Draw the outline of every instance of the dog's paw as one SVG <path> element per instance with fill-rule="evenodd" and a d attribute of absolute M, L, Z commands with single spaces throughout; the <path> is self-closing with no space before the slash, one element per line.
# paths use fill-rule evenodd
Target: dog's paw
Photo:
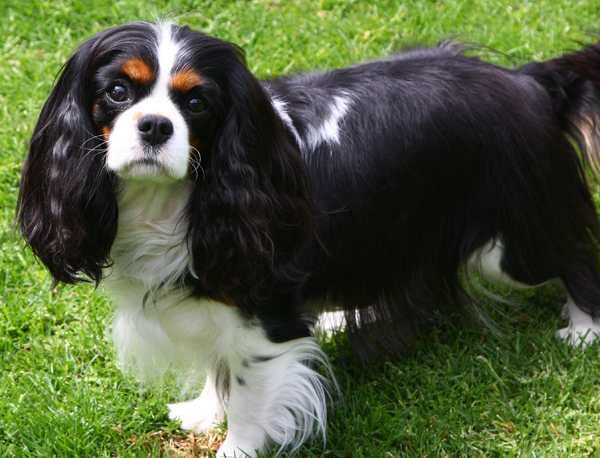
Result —
<path fill-rule="evenodd" d="M 218 450 L 216 454 L 216 458 L 254 458 L 258 456 L 258 448 L 250 444 L 241 445 L 238 441 L 233 438 L 228 436 L 228 437 Z"/>
<path fill-rule="evenodd" d="M 597 323 L 587 324 L 581 325 L 573 324 L 557 331 L 556 335 L 565 342 L 570 345 L 576 347 L 580 347 L 583 349 L 597 341 L 600 336 L 600 327 Z"/>
<path fill-rule="evenodd" d="M 206 432 L 223 422 L 224 416 L 222 409 L 213 407 L 200 396 L 200 397 L 192 401 L 173 404 L 168 404 L 169 412 L 169 419 L 176 420 L 182 421 L 180 427 L 185 430 L 193 430 L 195 433 Z"/>
<path fill-rule="evenodd" d="M 331 312 L 325 312 L 321 314 L 315 324 L 315 330 L 316 334 L 321 335 L 328 337 L 331 337 L 332 335 L 345 329 L 346 323 L 343 311 L 333 311 Z"/>

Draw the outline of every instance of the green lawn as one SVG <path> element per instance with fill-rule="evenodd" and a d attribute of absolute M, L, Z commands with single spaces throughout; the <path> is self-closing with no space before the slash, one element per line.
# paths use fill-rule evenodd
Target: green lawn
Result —
<path fill-rule="evenodd" d="M 160 449 L 161 438 L 185 437 L 167 417 L 166 404 L 176 397 L 175 385 L 168 380 L 160 390 L 145 391 L 119 371 L 110 342 L 111 301 L 88 284 L 51 291 L 49 277 L 13 233 L 12 225 L 21 165 L 35 120 L 62 64 L 76 45 L 101 29 L 123 22 L 167 17 L 244 46 L 250 69 L 263 78 L 287 72 L 345 65 L 417 43 L 431 44 L 450 36 L 498 50 L 481 50 L 484 59 L 510 67 L 555 56 L 564 50 L 577 48 L 576 41 L 590 41 L 587 31 L 600 25 L 600 0 L 466 1 L 378 1 L 310 0 L 278 1 L 110 0 L 84 1 L 2 0 L 0 6 L 0 282 L 0 458 L 16 456 L 53 457 L 146 457 L 171 456 Z M 331 356 L 345 401 L 331 417 L 326 445 L 310 443 L 299 451 L 305 457 L 600 457 L 600 345 L 583 352 L 566 347 L 554 338 L 554 331 L 565 324 L 559 319 L 560 295 L 548 287 L 534 294 L 513 296 L 518 306 L 503 305 L 491 312 L 503 332 L 496 334 L 462 323 L 445 325 L 420 339 L 420 348 L 408 355 L 386 359 L 365 370 L 354 362 L 343 336 L 323 345 Z"/>

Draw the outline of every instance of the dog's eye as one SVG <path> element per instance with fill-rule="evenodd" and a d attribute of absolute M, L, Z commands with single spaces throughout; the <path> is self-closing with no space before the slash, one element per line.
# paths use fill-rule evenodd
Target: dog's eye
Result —
<path fill-rule="evenodd" d="M 203 100 L 198 98 L 194 98 L 190 100 L 188 104 L 188 108 L 191 112 L 195 113 L 199 113 L 205 110 L 205 104 Z"/>
<path fill-rule="evenodd" d="M 112 101 L 120 103 L 127 101 L 129 97 L 129 93 L 126 87 L 120 85 L 116 85 L 107 91 L 107 95 Z"/>

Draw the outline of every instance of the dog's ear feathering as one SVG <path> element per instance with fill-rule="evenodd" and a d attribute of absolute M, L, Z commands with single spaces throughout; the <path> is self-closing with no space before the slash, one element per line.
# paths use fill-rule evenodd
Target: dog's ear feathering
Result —
<path fill-rule="evenodd" d="M 270 100 L 258 81 L 245 66 L 240 49 L 229 44 L 229 53 L 221 51 L 221 61 L 225 70 L 221 75 L 226 91 L 226 111 L 218 127 L 207 161 L 204 165 L 204 182 L 196 188 L 190 203 L 190 243 L 199 290 L 226 291 L 231 295 L 245 294 L 251 290 L 251 295 L 268 294 L 275 284 L 284 289 L 293 288 L 302 280 L 302 273 L 295 268 L 292 255 L 305 243 L 312 224 L 313 212 L 310 195 L 308 173 L 298 151 L 286 135 L 282 122 L 277 116 Z M 251 297 L 239 298 L 242 302 Z"/>
<path fill-rule="evenodd" d="M 56 85 L 43 108 L 31 139 L 29 153 L 24 165 L 18 201 L 17 221 L 23 236 L 37 257 L 47 266 L 55 282 L 71 283 L 84 280 L 83 274 L 97 283 L 103 278 L 102 269 L 110 264 L 109 252 L 117 230 L 117 206 L 112 183 L 113 179 L 104 167 L 103 140 L 95 131 L 91 118 L 92 100 L 89 73 L 92 69 L 89 57 L 97 39 L 86 42 L 66 63 Z"/>

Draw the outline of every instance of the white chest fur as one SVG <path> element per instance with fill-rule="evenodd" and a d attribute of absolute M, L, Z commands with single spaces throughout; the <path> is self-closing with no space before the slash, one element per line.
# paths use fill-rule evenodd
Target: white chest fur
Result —
<path fill-rule="evenodd" d="M 113 271 L 110 276 L 111 282 L 121 280 L 127 281 L 133 287 L 139 286 L 146 290 L 154 290 L 160 286 L 167 287 L 171 286 L 191 267 L 188 247 L 186 239 L 187 225 L 184 209 L 188 202 L 191 191 L 191 184 L 184 182 L 178 182 L 174 184 L 125 184 L 119 196 L 119 220 L 118 233 L 111 252 L 111 257 L 114 262 Z"/>
<path fill-rule="evenodd" d="M 315 431 L 325 431 L 328 381 L 311 367 L 320 367 L 330 374 L 327 360 L 314 339 L 308 337 L 281 343 L 270 342 L 258 320 L 244 318 L 235 307 L 206 299 L 193 298 L 179 281 L 186 272 L 193 272 L 187 237 L 187 223 L 185 209 L 190 197 L 191 185 L 186 183 L 174 185 L 127 185 L 120 194 L 118 234 L 111 253 L 114 263 L 113 269 L 107 280 L 116 302 L 113 336 L 117 353 L 125 369 L 133 370 L 146 380 L 159 379 L 167 369 L 174 368 L 185 377 L 183 383 L 199 376 L 199 372 L 206 370 L 208 375 L 205 389 L 198 399 L 189 403 L 171 405 L 171 417 L 180 419 L 184 426 L 202 431 L 221 421 L 227 411 L 229 427 L 227 438 L 217 455 L 230 457 L 246 455 L 242 450 L 253 456 L 271 442 L 295 448 Z"/>

